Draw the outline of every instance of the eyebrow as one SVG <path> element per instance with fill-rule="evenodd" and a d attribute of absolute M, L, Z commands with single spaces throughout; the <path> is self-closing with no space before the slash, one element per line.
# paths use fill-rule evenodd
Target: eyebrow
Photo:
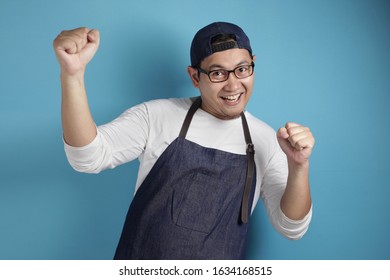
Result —
<path fill-rule="evenodd" d="M 208 67 L 209 71 L 212 69 L 226 69 L 225 67 L 219 64 L 212 64 L 212 65 Z M 237 67 L 244 64 L 248 64 L 252 63 L 247 61 L 249 60 L 246 59 L 244 60 L 240 61 L 242 62 L 237 63 L 235 67 Z"/>

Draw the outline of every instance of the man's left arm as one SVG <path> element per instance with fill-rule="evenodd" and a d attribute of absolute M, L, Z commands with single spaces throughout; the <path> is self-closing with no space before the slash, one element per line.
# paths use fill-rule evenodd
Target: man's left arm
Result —
<path fill-rule="evenodd" d="M 286 188 L 281 200 L 280 205 L 282 211 L 287 217 L 293 220 L 301 220 L 308 214 L 311 208 L 311 200 L 309 178 L 309 158 L 312 152 L 314 146 L 315 140 L 309 128 L 303 126 L 299 124 L 290 122 L 278 130 L 277 135 L 278 141 L 281 148 L 287 157 L 288 163 L 288 171 L 289 171 Z"/>

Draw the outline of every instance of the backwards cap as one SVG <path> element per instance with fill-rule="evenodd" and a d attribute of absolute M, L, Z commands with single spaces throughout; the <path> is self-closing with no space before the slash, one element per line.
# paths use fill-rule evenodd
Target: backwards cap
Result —
<path fill-rule="evenodd" d="M 191 65 L 194 67 L 200 65 L 201 61 L 210 55 L 216 52 L 222 51 L 234 48 L 247 49 L 252 56 L 252 51 L 249 39 L 242 29 L 238 26 L 234 24 L 225 22 L 215 22 L 208 25 L 198 31 L 195 35 L 192 42 L 191 47 L 190 53 L 191 59 Z M 232 35 L 235 37 L 235 41 L 218 44 L 212 47 L 212 39 L 219 35 Z"/>

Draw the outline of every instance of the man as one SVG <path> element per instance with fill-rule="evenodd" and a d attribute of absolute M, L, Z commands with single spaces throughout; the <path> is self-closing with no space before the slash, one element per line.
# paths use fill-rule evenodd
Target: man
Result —
<path fill-rule="evenodd" d="M 114 259 L 244 259 L 246 252 L 249 217 L 259 198 L 263 200 L 272 224 L 283 236 L 292 239 L 300 239 L 307 230 L 311 219 L 311 201 L 308 175 L 309 171 L 309 158 L 314 145 L 314 139 L 309 129 L 296 123 L 288 123 L 277 132 L 244 110 L 253 92 L 255 60 L 248 37 L 241 28 L 231 23 L 217 22 L 203 28 L 195 35 L 191 47 L 191 65 L 187 70 L 193 85 L 200 90 L 200 97 L 149 101 L 129 109 L 111 123 L 96 127 L 89 110 L 84 82 L 85 67 L 99 48 L 99 31 L 82 28 L 63 32 L 54 40 L 54 47 L 61 70 L 63 132 L 67 157 L 71 165 L 78 171 L 96 173 L 138 158 L 140 165 L 136 188 L 137 192 L 130 206 Z"/>

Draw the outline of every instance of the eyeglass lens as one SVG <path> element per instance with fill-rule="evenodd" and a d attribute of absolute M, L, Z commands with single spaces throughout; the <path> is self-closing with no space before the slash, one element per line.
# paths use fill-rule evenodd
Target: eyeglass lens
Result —
<path fill-rule="evenodd" d="M 208 75 L 209 77 L 212 82 L 222 82 L 227 80 L 229 76 L 229 75 L 232 71 L 236 77 L 236 78 L 241 79 L 251 76 L 253 73 L 253 66 L 255 65 L 251 64 L 253 65 L 243 65 L 239 66 L 232 70 L 223 70 L 225 69 L 209 71 Z"/>

